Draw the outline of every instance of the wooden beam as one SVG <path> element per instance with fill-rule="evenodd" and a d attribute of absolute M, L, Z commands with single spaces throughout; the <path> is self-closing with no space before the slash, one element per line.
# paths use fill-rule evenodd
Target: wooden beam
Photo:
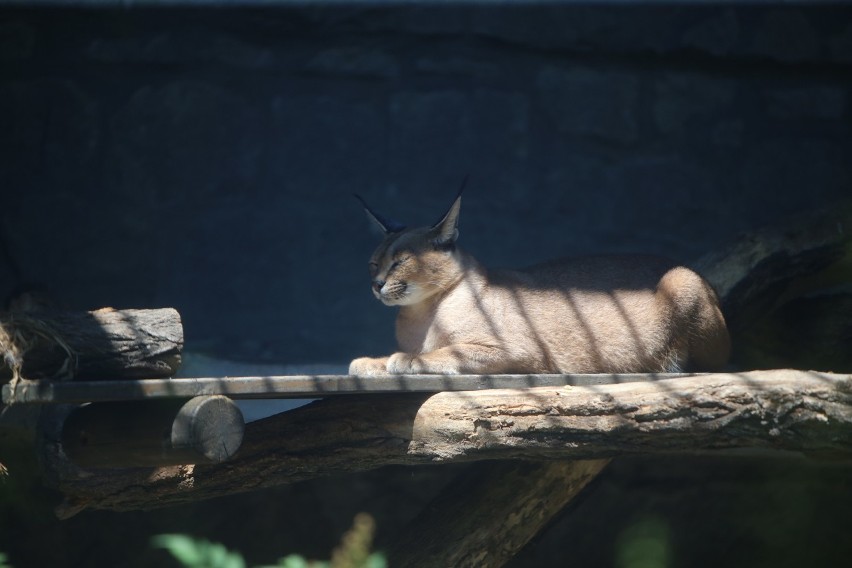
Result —
<path fill-rule="evenodd" d="M 60 442 L 46 439 L 44 457 L 48 479 L 74 503 L 114 510 L 150 509 L 303 480 L 336 473 L 368 470 L 387 465 L 463 462 L 499 459 L 587 460 L 629 455 L 758 448 L 799 452 L 814 456 L 852 457 L 852 376 L 789 370 L 715 374 L 655 381 L 592 386 L 449 392 L 429 396 L 413 394 L 330 398 L 247 425 L 242 447 L 233 460 L 219 465 L 112 470 L 108 474 L 78 469 L 64 459 Z"/>
<path fill-rule="evenodd" d="M 56 404 L 168 398 L 183 398 L 220 394 L 236 399 L 289 398 L 314 398 L 346 394 L 431 393 L 446 391 L 467 391 L 506 388 L 528 388 L 548 386 L 583 386 L 652 381 L 695 375 L 651 373 L 647 374 L 461 375 L 400 375 L 364 377 L 344 375 L 310 375 L 204 378 L 58 382 L 38 381 L 21 381 L 14 387 L 3 385 L 3 403 Z"/>
<path fill-rule="evenodd" d="M 502 566 L 516 554 L 558 514 L 610 461 L 596 460 L 541 462 L 504 461 L 497 462 L 489 461 L 476 464 L 447 486 L 406 529 L 388 552 L 389 564 L 395 566 L 474 568 L 496 568 Z"/>

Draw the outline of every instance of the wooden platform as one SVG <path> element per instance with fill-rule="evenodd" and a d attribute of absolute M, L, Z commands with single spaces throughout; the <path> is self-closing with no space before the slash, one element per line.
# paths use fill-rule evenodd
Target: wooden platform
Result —
<path fill-rule="evenodd" d="M 401 375 L 366 377 L 343 375 L 313 375 L 121 380 L 55 382 L 51 381 L 19 381 L 13 392 L 8 384 L 3 386 L 2 399 L 4 404 L 19 403 L 43 404 L 121 401 L 166 398 L 189 398 L 206 395 L 225 395 L 234 399 L 319 398 L 337 395 L 404 393 L 433 393 L 445 391 L 475 391 L 489 389 L 519 389 L 539 387 L 588 386 L 635 382 L 648 382 L 693 376 L 688 374 L 526 374 L 522 375 Z"/>

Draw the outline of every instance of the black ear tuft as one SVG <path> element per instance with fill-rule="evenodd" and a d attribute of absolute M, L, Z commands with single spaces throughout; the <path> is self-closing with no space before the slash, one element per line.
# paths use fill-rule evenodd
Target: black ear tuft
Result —
<path fill-rule="evenodd" d="M 470 176 L 469 173 L 464 176 L 459 189 L 457 193 L 457 197 L 462 195 L 463 192 L 466 187 L 467 184 Z"/>
<path fill-rule="evenodd" d="M 368 216 L 372 221 L 378 225 L 385 234 L 397 233 L 403 231 L 406 227 L 406 226 L 397 222 L 384 217 L 372 210 L 361 196 L 357 194 L 353 194 L 355 198 L 359 200 Z"/>

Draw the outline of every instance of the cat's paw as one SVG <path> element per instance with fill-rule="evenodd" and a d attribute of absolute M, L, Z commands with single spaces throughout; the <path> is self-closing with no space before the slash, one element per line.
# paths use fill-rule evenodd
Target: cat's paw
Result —
<path fill-rule="evenodd" d="M 353 360 L 350 364 L 349 369 L 349 375 L 367 376 L 384 375 L 388 374 L 387 366 L 389 358 L 385 357 L 380 358 L 362 357 Z"/>
<path fill-rule="evenodd" d="M 388 359 L 387 366 L 387 371 L 392 374 L 419 374 L 427 372 L 421 360 L 418 356 L 402 352 L 393 353 Z"/>

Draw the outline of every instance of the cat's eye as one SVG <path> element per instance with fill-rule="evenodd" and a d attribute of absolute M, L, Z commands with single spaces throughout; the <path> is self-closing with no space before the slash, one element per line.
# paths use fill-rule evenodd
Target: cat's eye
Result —
<path fill-rule="evenodd" d="M 375 274 L 378 270 L 378 264 L 374 262 L 370 262 L 368 265 L 369 270 L 371 274 Z"/>
<path fill-rule="evenodd" d="M 396 268 L 400 265 L 404 263 L 409 260 L 410 257 L 403 257 L 394 261 L 391 265 L 389 269 L 390 270 L 392 270 Z"/>

